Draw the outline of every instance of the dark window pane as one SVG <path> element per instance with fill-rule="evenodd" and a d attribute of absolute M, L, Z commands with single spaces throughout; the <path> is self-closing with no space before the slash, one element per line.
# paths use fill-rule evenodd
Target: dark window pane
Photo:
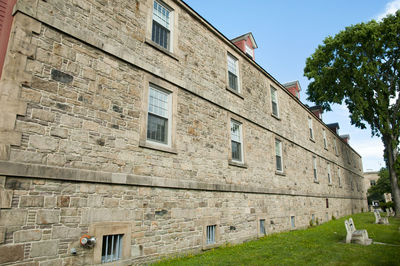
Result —
<path fill-rule="evenodd" d="M 228 72 L 229 76 L 229 87 L 234 90 L 237 91 L 238 91 L 237 76 L 234 74 L 230 72 Z"/>
<path fill-rule="evenodd" d="M 160 24 L 153 20 L 152 33 L 152 41 L 158 44 L 164 48 L 167 49 L 169 49 L 169 36 L 170 34 L 169 30 L 162 26 Z"/>
<path fill-rule="evenodd" d="M 232 160 L 241 161 L 242 161 L 241 154 L 241 143 L 235 142 L 236 141 L 231 141 L 232 145 Z"/>
<path fill-rule="evenodd" d="M 282 163 L 281 156 L 276 155 L 276 170 L 281 171 L 282 171 Z"/>
<path fill-rule="evenodd" d="M 318 170 L 314 169 L 314 179 L 317 180 L 317 171 Z"/>
<path fill-rule="evenodd" d="M 276 102 L 272 102 L 272 110 L 274 115 L 277 116 L 278 116 L 278 107 Z"/>
<path fill-rule="evenodd" d="M 158 142 L 166 144 L 168 143 L 167 137 L 168 135 L 168 119 L 162 118 L 157 116 L 150 113 L 148 115 L 147 135 L 147 139 Z"/>

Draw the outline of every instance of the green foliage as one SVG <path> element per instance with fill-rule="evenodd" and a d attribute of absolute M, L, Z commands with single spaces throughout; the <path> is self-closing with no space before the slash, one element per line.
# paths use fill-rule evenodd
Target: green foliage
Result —
<path fill-rule="evenodd" d="M 370 125 L 373 135 L 389 134 L 394 136 L 396 148 L 400 131 L 399 120 L 399 109 L 400 101 L 395 105 L 390 105 L 390 99 L 395 97 L 400 90 L 399 85 L 400 51 L 399 47 L 400 39 L 400 10 L 394 15 L 389 16 L 381 22 L 372 21 L 350 26 L 333 37 L 329 36 L 323 42 L 324 44 L 319 46 L 311 57 L 307 58 L 304 74 L 308 79 L 312 79 L 307 91 L 308 99 L 320 105 L 325 109 L 330 110 L 330 103 L 341 104 L 344 100 L 350 112 L 351 123 L 361 128 L 365 128 L 365 122 Z"/>
<path fill-rule="evenodd" d="M 336 220 L 336 218 L 333 214 L 332 216 L 332 220 Z"/>
<path fill-rule="evenodd" d="M 390 193 L 391 191 L 391 185 L 389 177 L 389 173 L 387 169 L 386 168 L 382 168 L 379 173 L 379 177 L 376 183 L 376 185 L 370 187 L 367 192 L 369 202 L 373 200 L 378 200 L 380 201 L 384 200 L 384 193 Z"/>
<path fill-rule="evenodd" d="M 375 219 L 373 213 L 367 211 L 367 213 L 351 215 L 358 229 L 367 229 L 370 238 L 374 241 L 391 244 L 398 246 L 384 245 L 376 245 L 364 246 L 356 244 L 344 244 L 346 233 L 344 222 L 349 216 L 325 223 L 320 226 L 307 229 L 280 233 L 269 235 L 258 240 L 228 247 L 223 247 L 215 249 L 190 257 L 183 257 L 172 260 L 166 260 L 158 263 L 158 265 L 399 265 L 400 257 L 399 247 L 400 243 L 400 232 L 398 229 L 400 225 L 400 219 L 389 217 L 390 225 L 384 225 L 374 224 Z"/>

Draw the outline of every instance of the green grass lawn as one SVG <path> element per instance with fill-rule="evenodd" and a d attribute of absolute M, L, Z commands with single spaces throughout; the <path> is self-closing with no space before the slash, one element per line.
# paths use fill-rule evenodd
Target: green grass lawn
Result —
<path fill-rule="evenodd" d="M 367 229 L 369 236 L 373 241 L 391 244 L 397 246 L 373 244 L 368 246 L 364 246 L 356 244 L 344 244 L 346 233 L 344 222 L 349 216 L 314 227 L 308 229 L 274 234 L 267 236 L 257 240 L 234 246 L 227 246 L 215 249 L 196 255 L 192 255 L 184 257 L 161 261 L 156 265 L 328 265 L 400 265 L 400 219 L 389 218 L 390 225 L 380 225 L 374 224 L 375 219 L 373 213 L 351 214 L 357 229 Z"/>

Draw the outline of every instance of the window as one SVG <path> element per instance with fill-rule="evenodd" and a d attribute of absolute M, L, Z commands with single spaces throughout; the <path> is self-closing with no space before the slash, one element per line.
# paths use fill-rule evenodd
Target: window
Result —
<path fill-rule="evenodd" d="M 262 235 L 266 235 L 265 223 L 265 219 L 260 219 L 259 222 L 260 222 L 259 226 L 260 230 L 260 234 Z"/>
<path fill-rule="evenodd" d="M 314 225 L 316 221 L 315 220 L 315 214 L 312 214 L 312 220 L 311 218 L 312 221 L 313 226 Z"/>
<path fill-rule="evenodd" d="M 309 116 L 308 121 L 309 129 L 309 133 L 310 139 L 314 140 L 312 139 L 314 139 L 313 130 L 312 120 Z"/>
<path fill-rule="evenodd" d="M 338 150 L 337 146 L 336 139 L 334 139 L 334 144 L 335 154 L 338 155 Z"/>
<path fill-rule="evenodd" d="M 245 50 L 246 54 L 250 56 L 252 59 L 253 57 L 253 52 L 252 48 L 250 48 L 246 43 L 245 45 Z"/>
<path fill-rule="evenodd" d="M 291 227 L 294 228 L 295 228 L 295 216 L 291 216 Z"/>
<path fill-rule="evenodd" d="M 374 180 L 370 180 L 370 185 L 372 186 L 376 185 L 376 181 Z"/>
<path fill-rule="evenodd" d="M 331 170 L 329 162 L 327 165 L 328 177 L 328 183 L 331 184 L 332 184 L 331 175 Z"/>
<path fill-rule="evenodd" d="M 281 141 L 277 140 L 275 140 L 275 145 L 276 163 L 276 169 L 277 171 L 281 172 L 283 171 L 282 162 L 282 150 Z"/>
<path fill-rule="evenodd" d="M 159 2 L 154 0 L 153 11 L 152 36 L 152 41 L 156 43 L 165 49 L 170 50 L 170 46 L 171 24 L 170 22 L 172 13 L 171 10 Z"/>
<path fill-rule="evenodd" d="M 329 208 L 329 200 L 330 199 L 326 198 L 326 208 Z"/>
<path fill-rule="evenodd" d="M 102 257 L 101 262 L 104 263 L 120 260 L 122 256 L 121 257 L 122 251 L 122 244 L 123 234 L 118 234 L 116 235 L 105 235 L 103 236 L 102 247 Z"/>
<path fill-rule="evenodd" d="M 276 116 L 277 117 L 279 117 L 278 106 L 277 94 L 277 90 L 275 88 L 271 87 L 270 90 L 271 88 L 271 96 L 272 110 L 272 114 Z"/>
<path fill-rule="evenodd" d="M 216 243 L 216 225 L 209 225 L 208 227 L 207 225 L 206 232 L 206 241 L 207 245 L 214 244 Z"/>
<path fill-rule="evenodd" d="M 315 156 L 312 157 L 313 163 L 313 169 L 314 181 L 316 182 L 318 181 L 317 174 L 317 161 Z"/>
<path fill-rule="evenodd" d="M 171 93 L 167 92 L 164 90 L 157 88 L 152 84 L 149 89 L 148 119 L 147 122 L 147 140 L 161 144 L 170 145 L 170 136 L 169 132 L 171 117 L 170 119 L 171 113 L 170 111 L 171 107 Z"/>
<path fill-rule="evenodd" d="M 338 184 L 340 188 L 341 186 L 341 171 L 339 167 L 338 168 Z"/>
<path fill-rule="evenodd" d="M 242 124 L 234 120 L 231 120 L 231 142 L 232 156 L 232 160 L 238 162 L 243 162 L 243 156 L 242 137 Z"/>
<path fill-rule="evenodd" d="M 323 132 L 323 136 L 324 148 L 327 149 L 327 143 L 326 132 L 324 128 Z"/>
<path fill-rule="evenodd" d="M 240 92 L 239 85 L 238 65 L 238 60 L 232 56 L 233 55 L 228 54 L 227 62 L 228 70 L 228 74 L 229 88 L 236 92 Z"/>

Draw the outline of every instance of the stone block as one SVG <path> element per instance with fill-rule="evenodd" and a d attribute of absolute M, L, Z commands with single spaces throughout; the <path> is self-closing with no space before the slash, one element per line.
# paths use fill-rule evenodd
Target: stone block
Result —
<path fill-rule="evenodd" d="M 11 161 L 27 163 L 34 163 L 36 164 L 41 163 L 43 162 L 44 154 L 36 152 L 19 150 L 12 150 L 10 155 L 10 159 Z"/>
<path fill-rule="evenodd" d="M 51 72 L 51 78 L 56 81 L 67 84 L 72 82 L 74 77 L 68 74 L 63 72 L 56 69 L 52 69 Z"/>
<path fill-rule="evenodd" d="M 52 137 L 46 136 L 35 135 L 31 135 L 29 138 L 29 142 L 31 147 L 38 149 L 39 151 L 43 151 L 48 152 L 55 151 L 58 147 L 58 143 L 59 143 L 57 139 Z"/>
<path fill-rule="evenodd" d="M 20 207 L 43 207 L 44 205 L 44 196 L 21 196 L 20 201 Z"/>
<path fill-rule="evenodd" d="M 52 232 L 52 239 L 69 239 L 73 238 L 74 239 L 79 240 L 80 237 L 82 232 L 80 228 L 74 228 L 62 226 L 54 226 Z"/>
<path fill-rule="evenodd" d="M 77 129 L 75 128 L 80 128 L 82 124 L 82 120 L 78 118 L 68 115 L 62 115 L 61 117 L 60 124 L 66 126 L 71 127 Z"/>
<path fill-rule="evenodd" d="M 0 244 L 3 244 L 5 241 L 5 236 L 6 228 L 4 227 L 0 227 Z"/>
<path fill-rule="evenodd" d="M 12 209 L 14 210 L 1 210 L 0 219 L 0 226 L 18 226 L 25 225 L 27 213 L 27 211 L 23 210 L 18 210 Z"/>
<path fill-rule="evenodd" d="M 22 135 L 20 132 L 10 131 L 0 131 L 0 144 L 8 144 L 12 145 L 19 146 L 21 145 L 21 141 Z"/>
<path fill-rule="evenodd" d="M 8 130 L 10 131 L 14 129 L 15 125 L 16 118 L 16 114 L 11 112 L 6 112 L 4 111 L 0 113 L 0 128 L 4 131 Z M 2 109 L 5 110 L 7 109 Z"/>
<path fill-rule="evenodd" d="M 13 192 L 12 190 L 8 190 L 1 188 L 0 189 L 0 209 L 7 209 L 11 208 L 12 198 Z"/>
<path fill-rule="evenodd" d="M 132 220 L 132 212 L 129 210 L 120 209 L 112 208 L 104 208 L 100 209 L 86 209 L 82 211 L 82 224 L 88 224 L 96 222 L 100 222 L 121 221 L 128 221 Z"/>
<path fill-rule="evenodd" d="M 58 251 L 58 241 L 56 240 L 48 240 L 50 241 L 46 241 L 36 242 L 32 243 L 31 252 L 31 257 L 33 257 L 52 256 L 57 255 Z"/>
<path fill-rule="evenodd" d="M 5 246 L 0 246 L 0 264 L 3 264 L 12 262 L 19 261 L 24 259 L 24 245 L 3 245 Z"/>
<path fill-rule="evenodd" d="M 40 262 L 39 266 L 62 266 L 63 264 L 63 260 L 61 259 L 54 259 L 56 260 L 52 260 L 44 261 Z M 73 265 L 71 264 L 66 264 L 69 265 Z"/>
<path fill-rule="evenodd" d="M 22 178 L 18 178 L 8 177 L 6 180 L 5 187 L 6 189 L 19 190 L 28 190 L 30 189 L 31 181 L 30 179 Z"/>
<path fill-rule="evenodd" d="M 38 119 L 43 121 L 54 122 L 55 118 L 55 114 L 49 111 L 48 111 L 41 109 L 33 109 L 32 112 L 32 118 L 34 119 Z"/>
<path fill-rule="evenodd" d="M 52 196 L 48 196 L 50 197 L 45 197 L 44 206 L 46 208 L 55 208 L 57 205 L 57 201 L 56 197 Z"/>
<path fill-rule="evenodd" d="M 69 207 L 70 201 L 70 197 L 68 196 L 58 196 L 57 199 L 57 207 Z"/>
<path fill-rule="evenodd" d="M 59 221 L 60 211 L 56 210 L 39 210 L 37 213 L 37 224 L 50 224 L 59 223 Z"/>
<path fill-rule="evenodd" d="M 56 128 L 52 128 L 50 132 L 50 135 L 53 136 L 59 137 L 65 139 L 68 137 L 68 130 L 64 128 L 60 128 L 58 127 Z"/>
<path fill-rule="evenodd" d="M 66 157 L 64 155 L 54 154 L 48 154 L 47 159 L 47 163 L 50 165 L 60 166 L 64 166 L 66 162 Z"/>
<path fill-rule="evenodd" d="M 0 143 L 0 160 L 8 161 L 10 157 L 10 145 L 6 144 Z"/>
<path fill-rule="evenodd" d="M 41 239 L 42 235 L 42 234 L 41 230 L 24 230 L 22 231 L 18 231 L 14 232 L 14 241 L 15 243 L 26 242 L 37 241 Z"/>

